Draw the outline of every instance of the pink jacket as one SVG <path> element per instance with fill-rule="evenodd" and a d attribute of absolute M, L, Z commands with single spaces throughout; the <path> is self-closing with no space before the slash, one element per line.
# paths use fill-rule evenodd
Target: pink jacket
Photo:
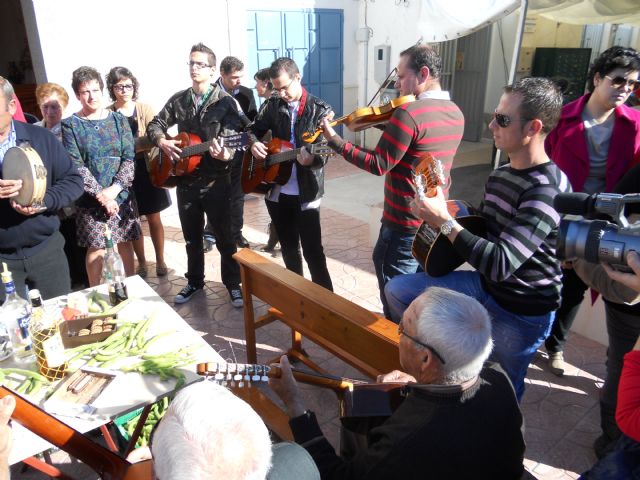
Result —
<path fill-rule="evenodd" d="M 582 119 L 582 112 L 590 95 L 589 93 L 564 106 L 560 120 L 556 128 L 547 136 L 545 147 L 548 155 L 568 177 L 575 192 L 581 192 L 587 179 L 589 166 L 589 157 L 584 125 Z M 610 192 L 620 179 L 631 167 L 640 162 L 640 111 L 624 106 L 620 106 L 614 110 L 615 120 L 608 153 L 606 175 L 606 191 Z"/>

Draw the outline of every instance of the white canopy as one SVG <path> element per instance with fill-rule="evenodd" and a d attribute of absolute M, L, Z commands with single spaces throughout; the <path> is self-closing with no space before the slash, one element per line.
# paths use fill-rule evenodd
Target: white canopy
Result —
<path fill-rule="evenodd" d="M 421 0 L 418 28 L 425 42 L 438 42 L 450 40 L 468 35 L 485 27 L 516 10 L 521 4 L 521 0 Z M 625 23 L 640 26 L 640 0 L 528 0 L 528 13 L 534 13 L 559 22 L 575 24 Z"/>
<path fill-rule="evenodd" d="M 529 0 L 529 11 L 543 16 L 558 22 L 574 24 L 626 23 L 640 26 L 640 0 Z"/>

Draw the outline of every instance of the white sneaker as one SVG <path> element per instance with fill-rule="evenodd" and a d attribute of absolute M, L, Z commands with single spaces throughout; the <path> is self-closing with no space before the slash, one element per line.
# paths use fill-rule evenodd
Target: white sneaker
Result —
<path fill-rule="evenodd" d="M 550 371 L 557 376 L 562 377 L 566 368 L 566 364 L 565 364 L 562 351 L 558 352 L 550 353 L 548 361 Z"/>

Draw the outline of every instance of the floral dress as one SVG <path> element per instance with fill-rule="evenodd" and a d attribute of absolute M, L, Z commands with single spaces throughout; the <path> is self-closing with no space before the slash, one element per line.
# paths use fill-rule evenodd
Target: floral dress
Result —
<path fill-rule="evenodd" d="M 126 118 L 118 113 L 110 112 L 106 119 L 96 120 L 84 119 L 75 114 L 62 121 L 62 131 L 63 143 L 83 178 L 85 194 L 76 202 L 77 210 L 76 228 L 78 243 L 82 247 L 105 248 L 104 234 L 107 224 L 111 230 L 114 243 L 128 242 L 140 238 L 141 230 L 135 197 L 131 190 L 135 167 L 134 158 L 134 140 Z M 109 216 L 95 197 L 104 189 L 115 183 L 123 188 L 116 200 L 119 205 L 118 215 Z"/>

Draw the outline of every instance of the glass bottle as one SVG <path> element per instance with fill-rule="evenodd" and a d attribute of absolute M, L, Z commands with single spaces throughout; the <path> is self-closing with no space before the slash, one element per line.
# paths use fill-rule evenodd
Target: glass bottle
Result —
<path fill-rule="evenodd" d="M 30 332 L 33 343 L 33 347 L 36 357 L 38 366 L 40 373 L 50 380 L 55 380 L 61 378 L 65 375 L 68 365 L 65 359 L 64 349 L 58 323 L 53 315 L 48 315 L 48 312 L 44 309 L 41 296 L 39 291 L 34 289 L 29 291 L 29 297 L 31 301 L 32 309 Z"/>
<path fill-rule="evenodd" d="M 7 269 L 7 265 L 3 261 L 3 270 L 1 274 L 1 278 L 4 285 L 6 295 L 5 302 L 0 309 L 0 320 L 6 325 L 13 348 L 13 356 L 15 361 L 19 363 L 29 363 L 35 361 L 29 329 L 30 317 L 31 315 L 29 302 L 18 296 L 11 272 Z"/>
<path fill-rule="evenodd" d="M 120 256 L 114 248 L 111 233 L 108 227 L 105 227 L 105 234 L 106 252 L 103 259 L 102 278 L 102 283 L 107 283 L 108 287 L 109 297 L 111 305 L 115 306 L 128 298 L 126 285 L 124 281 L 126 277 L 122 260 Z"/>

